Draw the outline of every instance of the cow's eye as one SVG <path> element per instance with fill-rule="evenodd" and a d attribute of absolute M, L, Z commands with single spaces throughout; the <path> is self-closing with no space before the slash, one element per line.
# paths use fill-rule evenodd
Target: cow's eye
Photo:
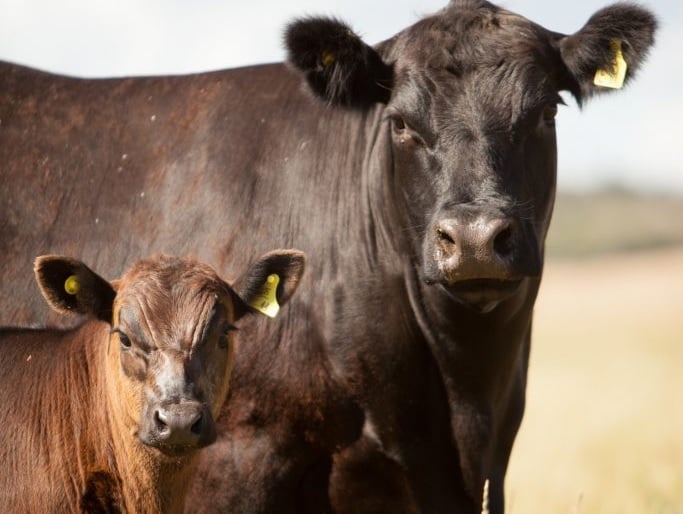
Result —
<path fill-rule="evenodd" d="M 393 134 L 400 144 L 405 145 L 410 143 L 415 144 L 422 144 L 423 141 L 417 133 L 412 129 L 407 124 L 401 116 L 396 115 L 390 117 Z"/>
<path fill-rule="evenodd" d="M 395 133 L 399 133 L 404 132 L 407 128 L 405 122 L 402 117 L 398 116 L 395 116 L 391 118 L 392 127 Z"/>
<path fill-rule="evenodd" d="M 558 107 L 554 103 L 553 105 L 549 105 L 544 108 L 542 114 L 544 123 L 549 126 L 554 126 L 556 116 L 558 112 Z"/>

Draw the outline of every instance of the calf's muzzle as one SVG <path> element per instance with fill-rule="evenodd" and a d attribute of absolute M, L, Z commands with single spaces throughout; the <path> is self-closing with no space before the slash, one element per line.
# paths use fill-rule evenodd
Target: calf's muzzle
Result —
<path fill-rule="evenodd" d="M 210 410 L 203 403 L 196 401 L 176 401 L 174 402 L 163 402 L 155 407 L 148 409 L 140 434 L 140 438 L 143 443 L 156 448 L 169 455 L 177 456 L 208 445 L 215 441 L 216 437 L 215 424 Z"/>

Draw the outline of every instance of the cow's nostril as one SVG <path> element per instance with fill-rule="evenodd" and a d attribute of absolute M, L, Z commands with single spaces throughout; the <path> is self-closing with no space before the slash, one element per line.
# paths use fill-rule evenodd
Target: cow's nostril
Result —
<path fill-rule="evenodd" d="M 512 253 L 513 249 L 513 232 L 511 226 L 507 226 L 495 236 L 493 246 L 494 251 L 497 255 L 504 256 Z"/>
<path fill-rule="evenodd" d="M 202 428 L 203 416 L 201 412 L 198 417 L 194 423 L 192 424 L 190 429 L 193 434 L 197 435 L 201 434 Z"/>

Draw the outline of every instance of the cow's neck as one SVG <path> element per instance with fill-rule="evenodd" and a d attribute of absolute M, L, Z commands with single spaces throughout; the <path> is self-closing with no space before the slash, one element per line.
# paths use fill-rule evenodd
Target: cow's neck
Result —
<path fill-rule="evenodd" d="M 414 315 L 439 371 L 448 402 L 453 442 L 458 451 L 463 477 L 471 495 L 477 497 L 485 479 L 491 477 L 490 460 L 499 449 L 493 446 L 497 432 L 503 423 L 509 423 L 511 418 L 496 418 L 496 414 L 508 412 L 510 404 L 524 400 L 509 395 L 519 394 L 520 389 L 511 384 L 515 381 L 525 382 L 528 356 L 532 307 L 537 292 L 539 280 L 526 279 L 517 295 L 503 302 L 489 314 L 478 314 L 466 307 L 457 304 L 419 279 L 419 273 L 408 263 L 406 273 L 408 293 Z"/>

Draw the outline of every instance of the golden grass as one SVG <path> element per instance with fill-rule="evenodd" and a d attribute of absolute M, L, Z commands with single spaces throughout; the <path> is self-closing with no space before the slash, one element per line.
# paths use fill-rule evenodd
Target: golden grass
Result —
<path fill-rule="evenodd" d="M 683 514 L 683 248 L 656 252 L 578 261 L 552 261 L 547 264 L 536 310 L 525 417 L 513 451 L 506 484 L 507 512 L 513 514 L 553 513 L 560 514 Z"/>

